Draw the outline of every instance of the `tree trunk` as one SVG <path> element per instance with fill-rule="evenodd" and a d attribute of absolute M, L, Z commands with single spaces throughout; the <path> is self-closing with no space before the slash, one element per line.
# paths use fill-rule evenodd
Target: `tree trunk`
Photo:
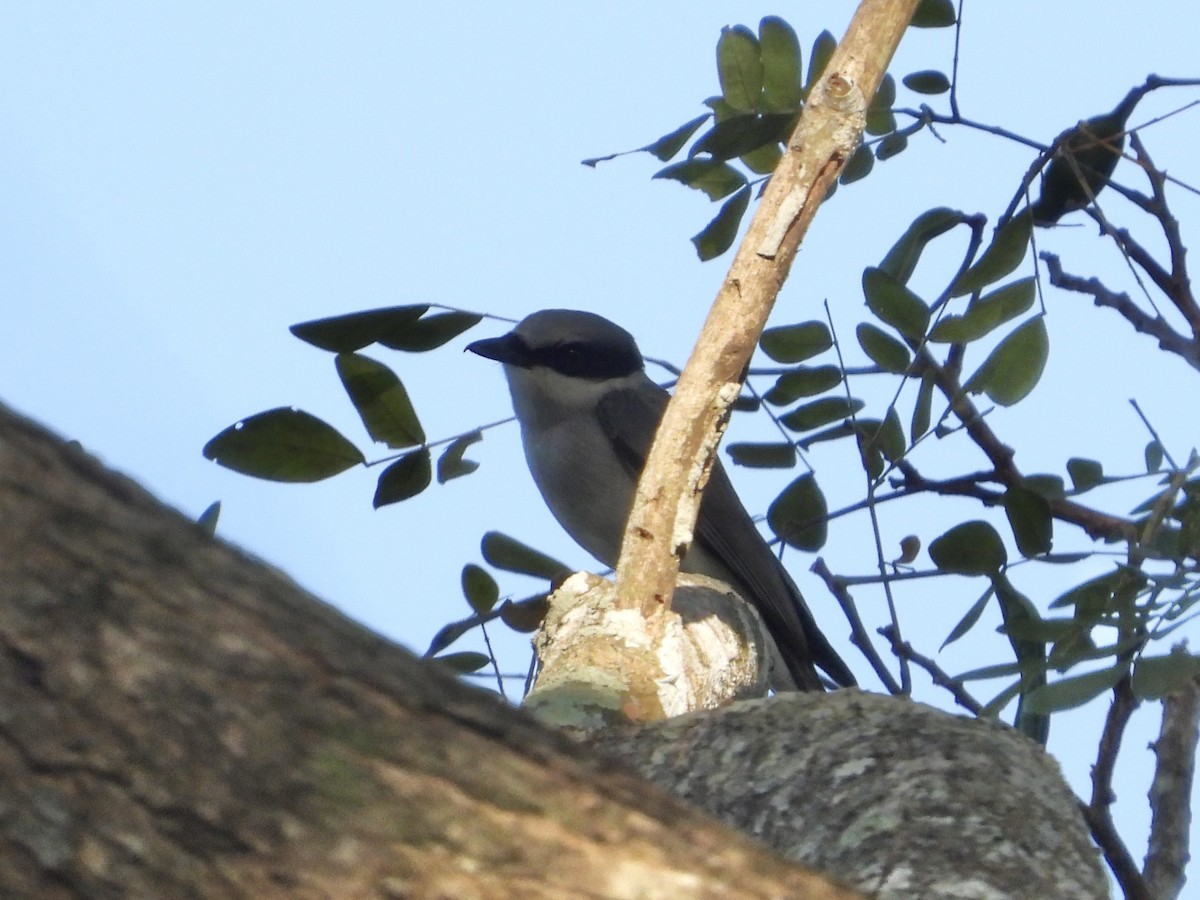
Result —
<path fill-rule="evenodd" d="M 852 897 L 704 815 L 582 750 L 484 691 L 473 689 L 351 622 L 268 567 L 207 534 L 127 480 L 0 406 L 0 896 L 7 897 L 739 897 Z"/>

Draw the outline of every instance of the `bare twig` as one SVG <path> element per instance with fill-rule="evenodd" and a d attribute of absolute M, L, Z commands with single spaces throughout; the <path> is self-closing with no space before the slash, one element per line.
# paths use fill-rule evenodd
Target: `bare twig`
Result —
<path fill-rule="evenodd" d="M 851 627 L 851 641 L 865 656 L 875 672 L 890 693 L 894 695 L 905 693 L 877 652 L 859 615 L 855 601 L 839 578 L 832 573 L 823 559 L 819 556 L 810 569 L 823 580 L 830 592 L 837 600 Z"/>
<path fill-rule="evenodd" d="M 1137 704 L 1128 675 L 1114 687 L 1113 698 L 1104 726 L 1092 775 L 1093 788 L 1090 802 L 1080 805 L 1093 837 L 1103 854 L 1127 900 L 1153 900 L 1153 896 L 1137 865 L 1116 829 L 1111 816 L 1111 806 L 1115 799 L 1112 784 L 1113 772 L 1126 726 Z"/>
<path fill-rule="evenodd" d="M 902 640 L 890 625 L 878 629 L 878 633 L 888 640 L 895 655 L 911 662 L 928 673 L 934 684 L 949 691 L 958 704 L 975 715 L 979 715 L 984 707 L 964 687 L 962 682 L 950 676 L 930 658 L 917 652 L 909 642 Z"/>
<path fill-rule="evenodd" d="M 1194 679 L 1164 698 L 1162 724 L 1158 740 L 1152 745 L 1158 761 L 1149 793 L 1152 816 L 1151 829 L 1144 869 L 1144 876 L 1151 894 L 1161 900 L 1174 900 L 1182 891 L 1189 854 L 1191 810 L 1190 806 L 1198 740 L 1200 736 L 1200 681 Z"/>

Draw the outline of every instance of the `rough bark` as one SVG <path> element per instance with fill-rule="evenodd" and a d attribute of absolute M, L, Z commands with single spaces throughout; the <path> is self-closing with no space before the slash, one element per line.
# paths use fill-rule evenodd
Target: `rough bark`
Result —
<path fill-rule="evenodd" d="M 0 406 L 0 897 L 412 897 L 851 897 L 612 765 L 587 759 L 581 749 L 485 692 L 471 688 L 356 625 L 273 570 L 208 535 L 128 481 Z"/>

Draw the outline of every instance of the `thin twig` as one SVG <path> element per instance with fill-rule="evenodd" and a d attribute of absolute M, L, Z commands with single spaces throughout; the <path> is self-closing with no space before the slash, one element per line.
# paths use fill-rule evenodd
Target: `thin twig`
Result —
<path fill-rule="evenodd" d="M 876 650 L 858 612 L 856 603 L 839 578 L 832 573 L 823 559 L 819 556 L 811 567 L 811 571 L 823 580 L 830 592 L 838 602 L 851 627 L 851 641 L 865 656 L 880 679 L 891 694 L 898 695 L 905 693 L 888 669 Z"/>
<path fill-rule="evenodd" d="M 930 658 L 916 651 L 909 642 L 902 640 L 890 626 L 884 626 L 877 631 L 889 641 L 891 648 L 896 656 L 909 661 L 928 673 L 934 684 L 949 691 L 959 705 L 976 715 L 980 715 L 985 707 L 965 689 L 962 682 L 950 676 Z"/>

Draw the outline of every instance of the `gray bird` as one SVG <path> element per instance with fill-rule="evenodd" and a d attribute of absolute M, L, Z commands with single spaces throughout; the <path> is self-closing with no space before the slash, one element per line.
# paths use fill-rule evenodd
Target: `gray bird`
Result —
<path fill-rule="evenodd" d="M 615 566 L 638 478 L 670 395 L 647 376 L 638 347 L 630 333 L 597 314 L 568 310 L 545 310 L 530 315 L 505 336 L 473 342 L 467 350 L 503 363 L 531 474 L 552 514 L 577 543 L 607 566 Z M 759 612 L 776 645 L 791 678 L 772 677 L 775 688 L 820 690 L 824 687 L 813 665 L 820 666 L 839 686 L 855 685 L 853 674 L 818 629 L 802 595 L 745 510 L 719 460 L 714 464 L 701 505 L 694 541 L 681 565 L 683 571 L 704 574 L 728 583 Z"/>

